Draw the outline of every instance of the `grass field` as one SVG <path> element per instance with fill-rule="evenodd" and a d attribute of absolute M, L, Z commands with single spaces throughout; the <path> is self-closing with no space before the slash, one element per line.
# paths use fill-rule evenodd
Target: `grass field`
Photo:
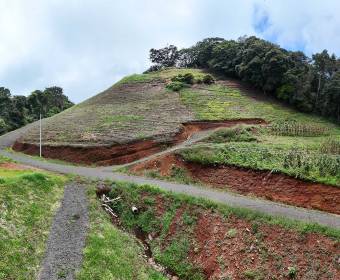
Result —
<path fill-rule="evenodd" d="M 14 279 L 19 280 L 36 279 L 40 264 L 45 251 L 45 243 L 47 239 L 52 218 L 54 212 L 58 206 L 63 193 L 63 188 L 66 178 L 50 174 L 26 170 L 8 170 L 0 167 L 0 270 L 0 279 Z M 4 162 L 7 160 L 0 157 L 0 162 Z"/>

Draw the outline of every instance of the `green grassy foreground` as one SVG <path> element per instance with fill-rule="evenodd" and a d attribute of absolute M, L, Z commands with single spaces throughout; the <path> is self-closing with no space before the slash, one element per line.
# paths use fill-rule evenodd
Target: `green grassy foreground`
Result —
<path fill-rule="evenodd" d="M 19 280 L 36 279 L 40 264 L 45 251 L 45 245 L 48 235 L 53 215 L 63 194 L 63 188 L 66 181 L 65 177 L 55 175 L 24 170 L 22 171 L 13 171 L 0 168 L 0 274 L 0 279 L 14 279 Z M 6 158 L 0 158 L 0 162 L 5 162 Z"/>

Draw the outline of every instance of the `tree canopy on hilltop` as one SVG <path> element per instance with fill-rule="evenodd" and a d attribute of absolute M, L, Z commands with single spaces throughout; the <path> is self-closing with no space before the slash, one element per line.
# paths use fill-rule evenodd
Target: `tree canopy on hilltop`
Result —
<path fill-rule="evenodd" d="M 208 38 L 201 41 L 189 48 L 179 49 L 172 45 L 162 49 L 150 49 L 150 59 L 154 64 L 150 69 L 151 71 L 171 66 L 205 68 L 212 71 L 224 74 L 230 77 L 238 78 L 267 93 L 295 107 L 299 110 L 317 114 L 340 121 L 340 60 L 334 54 L 330 55 L 327 50 L 314 54 L 310 58 L 300 51 L 289 51 L 280 47 L 280 46 L 254 36 L 248 37 L 244 36 L 236 40 L 226 40 L 222 38 Z"/>

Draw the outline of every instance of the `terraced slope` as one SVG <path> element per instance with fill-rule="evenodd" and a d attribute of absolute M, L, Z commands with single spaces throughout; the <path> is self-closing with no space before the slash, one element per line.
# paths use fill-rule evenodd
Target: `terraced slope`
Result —
<path fill-rule="evenodd" d="M 181 135 L 185 129 L 184 124 L 197 121 L 213 121 L 255 119 L 263 119 L 263 122 L 275 123 L 283 120 L 316 125 L 331 135 L 339 138 L 340 132 L 339 127 L 320 118 L 300 113 L 266 97 L 237 81 L 229 79 L 218 79 L 214 85 L 196 84 L 177 92 L 167 90 L 165 86 L 170 79 L 178 74 L 193 73 L 196 79 L 206 74 L 201 70 L 195 69 L 169 69 L 167 70 L 139 75 L 133 75 L 125 78 L 105 91 L 82 103 L 51 118 L 43 120 L 43 153 L 45 157 L 61 159 L 78 163 L 107 165 L 127 163 L 160 151 L 182 139 L 185 135 Z M 15 150 L 22 151 L 33 155 L 38 153 L 39 130 L 37 126 L 33 126 L 14 146 Z"/>

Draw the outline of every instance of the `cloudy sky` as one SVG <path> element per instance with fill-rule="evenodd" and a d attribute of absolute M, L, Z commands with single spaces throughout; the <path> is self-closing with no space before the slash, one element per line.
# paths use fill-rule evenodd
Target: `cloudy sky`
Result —
<path fill-rule="evenodd" d="M 255 35 L 279 44 L 288 49 L 305 51 L 308 55 L 326 49 L 340 56 L 340 1 L 334 0 L 159 0 L 0 0 L 0 85 L 11 89 L 12 94 L 27 94 L 34 90 L 56 85 L 63 87 L 66 94 L 75 102 L 79 102 L 103 90 L 125 75 L 142 72 L 148 67 L 148 52 L 151 47 L 159 48 L 171 43 L 181 47 L 187 47 L 204 38 L 216 36 L 234 40 L 243 35 Z"/>

